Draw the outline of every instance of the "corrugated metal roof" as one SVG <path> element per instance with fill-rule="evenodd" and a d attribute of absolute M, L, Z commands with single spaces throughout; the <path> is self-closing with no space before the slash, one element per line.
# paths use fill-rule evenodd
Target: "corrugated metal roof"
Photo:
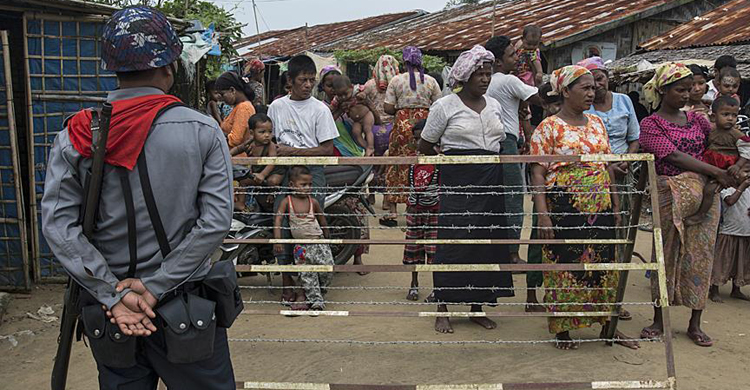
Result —
<path fill-rule="evenodd" d="M 382 15 L 351 21 L 317 25 L 309 27 L 301 27 L 289 30 L 266 33 L 261 34 L 261 40 L 272 38 L 277 38 L 275 41 L 251 48 L 244 56 L 276 57 L 291 56 L 309 50 L 316 50 L 319 46 L 361 33 L 380 26 L 407 18 L 412 18 L 422 14 L 418 11 Z M 258 36 L 252 36 L 243 39 L 236 47 L 242 47 L 251 45 L 258 40 Z"/>
<path fill-rule="evenodd" d="M 688 3 L 693 0 L 518 0 L 499 2 L 495 11 L 495 35 L 506 35 L 514 39 L 520 38 L 524 26 L 535 24 L 543 28 L 543 42 L 546 47 L 562 46 L 597 34 L 627 23 Z M 491 36 L 492 22 L 492 3 L 483 3 L 478 6 L 470 6 L 434 13 L 406 22 L 395 23 L 389 26 L 375 29 L 337 42 L 319 47 L 319 51 L 331 51 L 341 49 L 368 49 L 378 47 L 400 48 L 406 45 L 415 45 L 426 51 L 460 51 L 485 42 Z"/>
<path fill-rule="evenodd" d="M 713 46 L 750 41 L 750 0 L 734 0 L 671 30 L 661 35 L 642 43 L 641 47 L 646 50 L 657 50 L 707 46 Z"/>

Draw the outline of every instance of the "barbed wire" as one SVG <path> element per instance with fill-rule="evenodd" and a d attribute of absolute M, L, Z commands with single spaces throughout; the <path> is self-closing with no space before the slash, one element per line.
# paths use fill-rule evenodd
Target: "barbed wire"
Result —
<path fill-rule="evenodd" d="M 474 196 L 490 196 L 513 195 L 561 194 L 561 191 L 505 191 L 499 192 L 495 191 L 473 192 L 447 191 L 436 191 L 435 195 L 451 195 Z M 235 192 L 237 194 L 264 196 L 292 195 L 296 192 L 290 191 L 236 191 L 241 189 L 236 187 Z M 645 194 L 641 191 L 585 191 L 577 194 L 594 195 L 606 195 L 615 194 L 622 195 Z M 379 192 L 379 194 L 386 195 L 409 195 L 412 191 L 388 191 L 384 192 Z M 366 191 L 348 191 L 347 195 L 362 195 L 367 196 L 373 193 Z M 313 190 L 311 194 L 320 194 L 324 192 L 317 192 Z"/>
<path fill-rule="evenodd" d="M 335 301 L 325 300 L 323 301 L 296 301 L 293 303 L 301 303 L 310 304 L 319 303 L 345 305 L 378 306 L 432 306 L 436 305 L 457 306 L 466 306 L 470 305 L 487 306 L 583 306 L 655 306 L 655 302 L 638 302 L 594 303 L 566 302 L 542 303 L 500 302 L 463 302 L 459 303 L 435 301 L 436 302 L 416 302 L 394 301 Z M 258 300 L 249 300 L 242 303 L 250 304 L 263 305 L 272 304 L 277 305 L 280 301 Z"/>
<path fill-rule="evenodd" d="M 613 291 L 617 289 L 608 287 L 561 287 L 557 288 L 549 287 L 540 287 L 536 288 L 522 287 L 476 287 L 472 286 L 460 287 L 419 287 L 385 286 L 328 286 L 327 290 L 405 290 L 412 289 L 438 291 L 455 290 L 488 290 L 492 291 L 497 290 L 534 290 L 565 291 L 583 290 L 588 291 Z M 240 285 L 240 289 L 268 289 L 275 290 L 294 289 L 294 286 L 246 286 Z"/>
<path fill-rule="evenodd" d="M 454 216 L 464 216 L 468 217 L 473 216 L 536 216 L 540 215 L 557 216 L 580 216 L 582 213 L 568 212 L 549 212 L 545 213 L 531 212 L 472 212 L 468 211 L 464 212 L 440 212 L 436 211 L 429 213 L 433 215 Z M 274 212 L 250 211 L 240 211 L 233 214 L 246 215 L 259 215 L 274 216 L 278 214 Z M 595 214 L 602 216 L 631 215 L 630 211 L 623 210 L 618 212 L 601 212 Z M 313 215 L 334 216 L 339 216 L 343 217 L 360 215 L 356 213 L 327 213 L 312 213 Z M 393 213 L 368 213 L 368 215 L 376 216 L 391 216 Z M 399 215 L 410 216 L 420 216 L 425 214 L 419 213 L 399 213 Z"/>
<path fill-rule="evenodd" d="M 529 226 L 524 226 L 512 225 L 508 226 L 502 225 L 474 226 L 476 225 L 460 226 L 421 225 L 415 226 L 396 226 L 392 227 L 376 225 L 377 226 L 349 226 L 337 225 L 335 226 L 329 226 L 329 229 L 360 229 L 365 228 L 379 230 L 386 230 L 417 229 L 470 230 L 519 230 L 544 229 L 539 227 Z M 554 227 L 550 229 L 557 231 L 560 230 L 579 230 L 590 229 L 611 230 L 646 227 L 645 223 L 636 225 L 612 226 L 582 226 Z M 267 228 L 267 226 L 259 225 L 246 225 L 246 227 L 254 229 L 261 228 Z M 285 230 L 293 230 L 296 228 L 281 226 L 277 228 Z"/>
<path fill-rule="evenodd" d="M 530 185 L 506 185 L 502 184 L 496 185 L 470 185 L 440 185 L 439 188 L 458 189 L 482 189 L 505 188 L 521 188 L 534 187 Z M 307 187 L 313 190 L 341 190 L 346 189 L 361 188 L 360 186 L 347 185 L 343 186 L 315 186 Z M 406 186 L 375 186 L 369 185 L 366 187 L 372 190 L 385 189 L 402 189 L 407 190 L 410 188 Z M 246 188 L 268 188 L 289 189 L 293 189 L 293 187 L 280 185 L 276 186 L 241 186 L 235 187 L 235 189 Z M 581 184 L 566 185 L 565 188 L 590 188 L 596 186 Z M 610 184 L 609 187 L 632 188 L 634 185 L 624 184 Z"/>
<path fill-rule="evenodd" d="M 557 343 L 587 343 L 610 342 L 655 342 L 662 341 L 661 337 L 653 338 L 620 338 L 610 339 L 606 338 L 584 339 L 560 340 L 555 339 L 541 340 L 479 340 L 443 341 L 421 340 L 368 341 L 348 339 L 298 339 L 290 338 L 286 339 L 276 338 L 229 338 L 229 342 L 271 343 L 303 343 L 336 344 L 365 345 L 373 346 L 392 345 L 499 345 L 524 344 L 531 345 Z"/>

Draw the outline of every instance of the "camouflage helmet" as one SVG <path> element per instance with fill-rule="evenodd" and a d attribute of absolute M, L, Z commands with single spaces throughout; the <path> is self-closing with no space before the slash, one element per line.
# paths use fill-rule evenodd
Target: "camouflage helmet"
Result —
<path fill-rule="evenodd" d="M 183 46 L 174 28 L 163 14 L 153 8 L 142 6 L 135 6 L 122 9 L 114 13 L 104 27 L 102 42 L 102 69 L 117 72 L 128 72 L 152 69 L 168 65 L 176 60 L 181 54 Z"/>

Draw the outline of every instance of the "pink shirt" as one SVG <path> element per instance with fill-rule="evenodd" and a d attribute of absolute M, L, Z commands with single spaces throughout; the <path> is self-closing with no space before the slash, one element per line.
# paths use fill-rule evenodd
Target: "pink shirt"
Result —
<path fill-rule="evenodd" d="M 656 161 L 656 170 L 658 175 L 673 176 L 681 174 L 684 170 L 665 161 L 664 158 L 676 151 L 680 151 L 700 160 L 707 146 L 708 135 L 711 130 L 711 125 L 704 116 L 696 112 L 687 112 L 687 125 L 681 126 L 670 122 L 656 114 L 652 114 L 641 122 L 640 144 L 645 152 L 654 154 Z"/>

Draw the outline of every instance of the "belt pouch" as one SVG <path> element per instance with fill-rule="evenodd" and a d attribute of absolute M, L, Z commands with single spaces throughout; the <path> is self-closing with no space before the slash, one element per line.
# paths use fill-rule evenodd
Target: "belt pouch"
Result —
<path fill-rule="evenodd" d="M 213 354 L 216 325 L 215 308 L 214 302 L 192 294 L 180 294 L 156 310 L 162 320 L 167 358 L 170 363 L 181 364 L 195 363 L 210 358 Z"/>
<path fill-rule="evenodd" d="M 110 322 L 100 304 L 95 304 L 82 307 L 81 312 L 81 318 L 83 325 L 84 331 L 87 337 L 95 359 L 98 363 L 111 368 L 128 368 L 136 365 L 136 352 L 137 346 L 135 337 L 123 334 L 117 325 Z"/>
<path fill-rule="evenodd" d="M 217 326 L 225 328 L 229 328 L 242 311 L 244 307 L 233 262 L 229 260 L 225 260 L 214 263 L 203 281 L 204 289 L 207 298 L 216 303 L 216 318 Z"/>

